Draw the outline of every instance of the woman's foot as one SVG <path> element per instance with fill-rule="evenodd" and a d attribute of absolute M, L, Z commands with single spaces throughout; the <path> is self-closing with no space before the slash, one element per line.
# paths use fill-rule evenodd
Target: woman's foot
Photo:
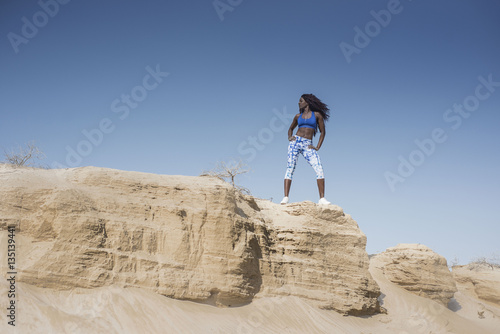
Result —
<path fill-rule="evenodd" d="M 282 200 L 280 204 L 287 204 L 289 200 L 289 199 L 286 195 Z"/>
<path fill-rule="evenodd" d="M 318 203 L 319 204 L 323 205 L 327 205 L 331 204 L 330 202 L 323 197 L 321 198 L 320 199 Z"/>

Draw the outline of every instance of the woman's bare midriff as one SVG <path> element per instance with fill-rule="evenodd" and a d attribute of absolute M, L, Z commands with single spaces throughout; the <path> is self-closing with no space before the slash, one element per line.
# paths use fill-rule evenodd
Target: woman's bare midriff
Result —
<path fill-rule="evenodd" d="M 298 128 L 296 135 L 305 138 L 310 139 L 312 140 L 314 132 L 314 129 L 306 127 L 300 127 L 302 128 Z"/>

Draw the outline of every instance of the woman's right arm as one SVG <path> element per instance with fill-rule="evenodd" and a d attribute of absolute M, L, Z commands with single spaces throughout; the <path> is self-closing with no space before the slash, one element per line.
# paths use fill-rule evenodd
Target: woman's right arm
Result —
<path fill-rule="evenodd" d="M 298 125 L 298 120 L 299 114 L 296 114 L 289 128 L 288 133 L 288 140 L 291 141 L 295 139 L 294 135 L 293 137 L 293 132 L 294 128 Z"/>

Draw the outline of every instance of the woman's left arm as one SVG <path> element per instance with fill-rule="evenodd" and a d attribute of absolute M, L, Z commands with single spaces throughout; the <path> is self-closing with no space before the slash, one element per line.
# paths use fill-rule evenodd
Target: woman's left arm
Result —
<path fill-rule="evenodd" d="M 319 129 L 321 133 L 317 146 L 314 148 L 317 150 L 319 150 L 323 142 L 326 132 L 324 122 L 324 120 L 320 112 L 315 112 L 315 114 L 317 121 Z"/>

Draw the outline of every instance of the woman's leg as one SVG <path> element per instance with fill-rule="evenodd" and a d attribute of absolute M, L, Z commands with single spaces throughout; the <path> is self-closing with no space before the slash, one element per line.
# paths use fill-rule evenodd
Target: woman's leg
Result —
<path fill-rule="evenodd" d="M 288 149 L 287 167 L 285 175 L 285 179 L 284 186 L 285 196 L 288 197 L 289 192 L 292 178 L 296 166 L 298 155 L 301 150 L 300 151 L 301 146 L 298 139 L 289 142 Z"/>
<path fill-rule="evenodd" d="M 284 196 L 287 197 L 289 196 L 289 193 L 291 185 L 292 180 L 290 179 L 284 179 Z"/>
<path fill-rule="evenodd" d="M 317 182 L 320 199 L 324 198 L 325 186 L 324 174 L 323 169 L 318 152 L 314 149 L 307 148 L 306 150 L 305 148 L 303 154 L 308 163 L 312 166 L 316 173 L 317 178 Z"/>
<path fill-rule="evenodd" d="M 324 198 L 325 179 L 324 178 L 322 179 L 317 179 L 317 182 L 319 194 L 320 199 L 323 198 Z"/>
<path fill-rule="evenodd" d="M 280 204 L 287 204 L 293 175 L 296 165 L 299 152 L 301 152 L 301 145 L 297 136 L 294 141 L 290 141 L 288 147 L 288 152 L 287 167 L 284 179 L 284 197 Z"/>

